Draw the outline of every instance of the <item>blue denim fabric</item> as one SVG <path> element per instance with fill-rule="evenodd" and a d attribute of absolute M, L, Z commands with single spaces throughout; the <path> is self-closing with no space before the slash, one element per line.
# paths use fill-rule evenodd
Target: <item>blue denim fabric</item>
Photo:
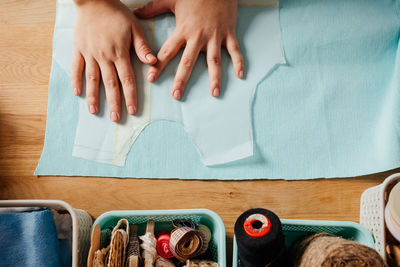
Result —
<path fill-rule="evenodd" d="M 59 242 L 53 217 L 49 209 L 43 210 L 26 212 L 10 213 L 0 213 L 0 266 L 25 266 L 33 266 L 37 267 L 44 266 L 71 266 L 71 254 L 69 246 L 63 239 Z"/>

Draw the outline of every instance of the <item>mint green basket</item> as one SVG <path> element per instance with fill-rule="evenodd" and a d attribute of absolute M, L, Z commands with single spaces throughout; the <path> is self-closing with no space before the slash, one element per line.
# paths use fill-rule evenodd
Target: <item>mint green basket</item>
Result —
<path fill-rule="evenodd" d="M 331 234 L 355 241 L 369 247 L 374 248 L 374 240 L 372 236 L 366 228 L 358 223 L 346 221 L 330 221 L 308 220 L 300 220 L 282 219 L 281 221 L 283 230 L 285 237 L 286 247 L 288 248 L 297 240 L 302 236 L 325 232 Z M 236 240 L 234 236 L 233 245 L 233 254 L 232 267 L 236 267 L 240 266 L 240 263 L 238 255 Z"/>
<path fill-rule="evenodd" d="M 130 210 L 112 211 L 104 213 L 95 220 L 94 224 L 99 224 L 102 231 L 102 240 L 109 238 L 112 229 L 120 219 L 125 218 L 129 221 L 130 224 L 138 225 L 138 234 L 144 234 L 146 223 L 149 219 L 155 221 L 155 231 L 156 233 L 161 230 L 171 231 L 173 228 L 171 222 L 175 219 L 189 219 L 198 224 L 204 224 L 212 231 L 212 238 L 209 244 L 210 250 L 213 256 L 213 260 L 217 262 L 220 267 L 226 267 L 226 252 L 225 229 L 222 219 L 213 211 L 206 209 L 182 209 L 180 210 Z"/>

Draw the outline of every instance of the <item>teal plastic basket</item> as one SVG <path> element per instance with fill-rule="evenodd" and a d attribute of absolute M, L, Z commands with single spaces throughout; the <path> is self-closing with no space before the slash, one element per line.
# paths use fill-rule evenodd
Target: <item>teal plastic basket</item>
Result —
<path fill-rule="evenodd" d="M 369 247 L 374 248 L 374 241 L 373 237 L 365 227 L 355 222 L 343 221 L 330 221 L 308 220 L 301 220 L 281 219 L 282 227 L 285 237 L 286 247 L 289 248 L 295 241 L 304 236 L 324 232 L 352 240 Z M 238 255 L 236 240 L 234 236 L 233 245 L 233 254 L 232 267 L 240 267 L 240 261 Z"/>
<path fill-rule="evenodd" d="M 102 240 L 109 238 L 111 231 L 120 219 L 126 218 L 130 224 L 138 225 L 138 234 L 144 234 L 146 223 L 149 219 L 155 221 L 155 232 L 163 230 L 170 231 L 173 229 L 172 220 L 177 219 L 189 219 L 198 224 L 204 224 L 212 231 L 212 237 L 209 246 L 214 261 L 218 262 L 220 267 L 226 267 L 226 252 L 225 229 L 222 219 L 213 211 L 206 209 L 182 209 L 180 210 L 130 210 L 112 211 L 104 213 L 95 220 L 94 224 L 99 224 L 102 231 Z"/>

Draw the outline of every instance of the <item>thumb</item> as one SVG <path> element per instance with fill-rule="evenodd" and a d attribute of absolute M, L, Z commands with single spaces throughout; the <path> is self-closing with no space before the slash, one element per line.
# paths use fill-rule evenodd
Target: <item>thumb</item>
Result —
<path fill-rule="evenodd" d="M 143 63 L 152 65 L 156 63 L 157 59 L 153 54 L 150 48 L 149 47 L 147 42 L 144 36 L 143 32 L 138 23 L 135 26 L 134 24 L 132 28 L 133 38 L 133 46 L 135 50 L 138 57 Z"/>
<path fill-rule="evenodd" d="M 141 7 L 134 10 L 134 14 L 142 18 L 151 18 L 159 14 L 171 12 L 171 6 L 173 1 L 169 0 L 155 0 L 148 3 Z"/>

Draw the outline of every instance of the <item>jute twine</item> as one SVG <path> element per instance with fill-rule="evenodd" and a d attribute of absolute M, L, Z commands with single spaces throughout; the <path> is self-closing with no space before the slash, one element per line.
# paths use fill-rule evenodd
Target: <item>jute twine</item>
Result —
<path fill-rule="evenodd" d="M 292 259 L 294 267 L 311 267 L 318 266 L 325 267 L 376 267 L 387 266 L 379 254 L 373 249 L 355 242 L 324 233 L 314 235 L 303 240 L 295 245 L 293 250 L 294 254 Z"/>

